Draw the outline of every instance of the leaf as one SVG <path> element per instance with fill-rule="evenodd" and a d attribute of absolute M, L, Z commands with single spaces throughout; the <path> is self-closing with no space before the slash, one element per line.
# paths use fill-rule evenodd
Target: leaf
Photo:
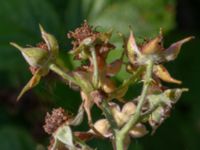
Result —
<path fill-rule="evenodd" d="M 174 23 L 173 17 L 174 13 L 173 9 L 174 5 L 168 1 L 162 2 L 164 1 L 156 0 L 152 3 L 151 1 L 147 0 L 124 1 L 114 1 L 110 0 L 112 1 L 107 1 L 107 4 L 99 5 L 100 9 L 98 9 L 98 13 L 93 15 L 93 13 L 91 10 L 88 14 L 89 21 L 96 26 L 100 25 L 103 27 L 107 28 L 112 27 L 117 30 L 124 33 L 128 34 L 128 25 L 129 25 L 133 26 L 136 34 L 139 34 L 143 36 L 150 36 L 155 35 L 158 28 L 162 27 L 167 31 L 173 27 Z M 90 7 L 86 7 L 91 9 L 92 10 L 94 6 L 95 7 L 94 5 L 90 5 Z M 99 2 L 97 1 L 99 0 L 94 0 L 94 4 Z M 166 9 L 168 4 L 171 9 Z M 150 11 L 153 15 L 148 14 Z M 104 3 L 103 1 L 98 3 Z"/>
<path fill-rule="evenodd" d="M 35 150 L 36 144 L 36 143 L 33 139 L 31 135 L 25 130 L 20 127 L 11 125 L 6 124 L 8 125 L 4 126 L 0 126 L 0 148 L 3 150 Z"/>
<path fill-rule="evenodd" d="M 154 71 L 154 74 L 162 80 L 166 82 L 172 83 L 181 84 L 181 81 L 175 79 L 171 77 L 171 76 L 167 70 L 163 65 L 155 65 L 154 68 L 153 73 Z"/>

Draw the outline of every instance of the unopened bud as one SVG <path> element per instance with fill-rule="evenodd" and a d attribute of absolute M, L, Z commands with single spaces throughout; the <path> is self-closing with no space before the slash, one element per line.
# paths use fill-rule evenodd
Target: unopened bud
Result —
<path fill-rule="evenodd" d="M 112 135 L 110 131 L 110 125 L 108 121 L 109 120 L 103 119 L 98 120 L 96 123 L 95 121 L 94 128 L 105 137 L 108 137 Z M 89 132 L 93 132 L 95 131 L 91 131 Z"/>
<path fill-rule="evenodd" d="M 123 106 L 122 111 L 122 112 L 124 115 L 128 115 L 130 118 L 130 115 L 134 114 L 136 109 L 136 105 L 132 102 L 128 102 Z"/>
<path fill-rule="evenodd" d="M 143 124 L 138 123 L 138 124 L 129 131 L 129 134 L 131 137 L 138 138 L 142 137 L 148 133 L 147 129 L 146 128 Z"/>

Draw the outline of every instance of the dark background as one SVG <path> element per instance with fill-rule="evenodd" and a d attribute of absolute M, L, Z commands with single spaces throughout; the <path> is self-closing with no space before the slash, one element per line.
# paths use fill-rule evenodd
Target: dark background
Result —
<path fill-rule="evenodd" d="M 66 53 L 71 47 L 66 35 L 68 31 L 76 28 L 86 19 L 99 30 L 103 30 L 112 28 L 125 34 L 128 35 L 129 30 L 128 26 L 131 25 L 135 33 L 138 41 L 145 37 L 150 38 L 155 36 L 158 32 L 160 27 L 164 29 L 166 46 L 175 41 L 190 35 L 194 35 L 196 39 L 184 45 L 180 55 L 176 61 L 166 65 L 173 76 L 183 81 L 183 87 L 187 87 L 191 90 L 183 96 L 176 106 L 171 115 L 157 131 L 153 136 L 149 135 L 141 139 L 133 140 L 130 149 L 141 150 L 200 150 L 200 80 L 199 82 L 200 75 L 200 41 L 199 37 L 200 27 L 200 1 L 196 0 L 104 0 L 0 0 L 0 149 L 5 150 L 21 150 L 42 149 L 42 145 L 48 145 L 49 136 L 45 134 L 42 128 L 45 114 L 53 108 L 61 106 L 70 112 L 75 113 L 81 100 L 79 94 L 71 90 L 62 83 L 55 75 L 51 74 L 44 79 L 38 86 L 24 96 L 19 103 L 16 102 L 16 96 L 31 76 L 27 65 L 19 52 L 8 44 L 11 40 L 22 45 L 38 43 L 41 39 L 38 27 L 38 23 L 42 24 L 47 31 L 55 35 L 59 41 L 61 49 L 61 56 L 64 65 L 72 69 L 75 65 Z M 89 143 L 94 147 L 98 147 L 99 150 L 112 148 L 108 141 L 98 140 L 94 140 Z M 99 111 L 94 108 L 93 113 L 95 118 L 99 116 Z M 118 43 L 119 39 L 114 34 L 113 42 Z M 124 74 L 119 74 L 117 79 L 121 80 L 124 78 Z M 119 55 L 117 50 L 109 59 Z M 80 127 L 83 130 L 88 129 L 84 121 L 84 125 Z M 174 87 L 174 85 L 169 86 Z"/>

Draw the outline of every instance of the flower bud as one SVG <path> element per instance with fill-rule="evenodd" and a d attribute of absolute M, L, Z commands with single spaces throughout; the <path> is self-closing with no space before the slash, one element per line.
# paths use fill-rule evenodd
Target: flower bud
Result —
<path fill-rule="evenodd" d="M 124 124 L 130 119 L 131 115 L 133 115 L 134 114 L 136 109 L 136 105 L 132 102 L 128 102 L 125 104 L 124 105 L 121 111 L 121 116 L 122 124 Z"/>
<path fill-rule="evenodd" d="M 115 103 L 109 103 L 113 116 L 118 126 L 121 127 L 124 123 L 123 118 L 123 114 L 121 113 L 119 105 L 118 105 Z"/>
<path fill-rule="evenodd" d="M 123 106 L 122 111 L 122 112 L 125 116 L 126 115 L 130 117 L 133 113 L 134 114 L 136 109 L 136 105 L 132 102 L 128 102 Z"/>
<path fill-rule="evenodd" d="M 108 121 L 109 120 L 103 119 L 99 119 L 101 120 L 96 121 L 94 125 L 95 129 L 104 136 L 106 137 L 110 137 L 112 135 L 110 131 L 110 125 Z M 94 133 L 94 131 L 92 130 L 89 131 Z"/>
<path fill-rule="evenodd" d="M 146 128 L 143 124 L 138 123 L 138 124 L 129 131 L 129 135 L 134 138 L 138 138 L 142 137 L 148 133 L 148 132 Z"/>
<path fill-rule="evenodd" d="M 133 102 L 130 102 L 126 103 L 123 107 L 121 111 L 120 108 L 117 104 L 113 103 L 109 103 L 110 105 L 111 110 L 114 118 L 116 122 L 119 127 L 123 126 L 129 119 L 132 114 L 134 114 L 134 113 L 136 109 L 136 107 L 134 103 Z"/>

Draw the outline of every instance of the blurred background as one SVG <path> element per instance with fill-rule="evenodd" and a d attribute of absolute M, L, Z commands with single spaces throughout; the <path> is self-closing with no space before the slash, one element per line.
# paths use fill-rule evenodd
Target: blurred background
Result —
<path fill-rule="evenodd" d="M 45 114 L 53 108 L 61 106 L 66 109 L 71 113 L 75 113 L 81 101 L 79 94 L 66 87 L 53 73 L 48 76 L 35 88 L 29 92 L 17 104 L 16 97 L 21 89 L 31 77 L 28 66 L 18 51 L 9 45 L 10 40 L 22 45 L 31 44 L 35 44 L 41 41 L 38 24 L 42 24 L 47 31 L 55 35 L 59 41 L 62 61 L 68 68 L 72 68 L 76 65 L 67 54 L 68 51 L 71 47 L 70 42 L 67 38 L 67 32 L 76 28 L 87 18 L 88 22 L 99 30 L 104 30 L 113 28 L 114 32 L 118 31 L 128 35 L 130 25 L 132 26 L 138 41 L 145 38 L 151 38 L 158 34 L 159 28 L 162 27 L 165 35 L 165 45 L 167 46 L 172 42 L 176 41 L 190 35 L 194 35 L 196 39 L 184 45 L 180 55 L 176 61 L 166 65 L 173 77 L 183 81 L 183 87 L 187 87 L 191 90 L 183 96 L 174 109 L 170 118 L 165 121 L 153 136 L 149 135 L 141 139 L 133 140 L 130 149 L 139 150 L 200 150 L 200 144 L 200 69 L 200 27 L 200 0 L 0 0 L 0 149 L 5 150 L 25 150 L 40 149 L 42 145 L 47 146 L 49 142 L 49 136 L 43 132 L 43 127 Z M 93 140 L 88 144 L 101 150 L 108 150 L 112 147 L 107 140 Z M 119 57 L 120 51 L 116 50 L 109 58 L 111 60 L 115 57 Z M 93 113 L 95 118 L 101 116 L 99 110 L 94 108 Z M 114 34 L 112 39 L 114 43 L 118 44 L 119 38 Z M 87 130 L 86 121 L 79 129 L 83 130 Z M 118 79 L 123 80 L 126 76 L 120 72 Z"/>

